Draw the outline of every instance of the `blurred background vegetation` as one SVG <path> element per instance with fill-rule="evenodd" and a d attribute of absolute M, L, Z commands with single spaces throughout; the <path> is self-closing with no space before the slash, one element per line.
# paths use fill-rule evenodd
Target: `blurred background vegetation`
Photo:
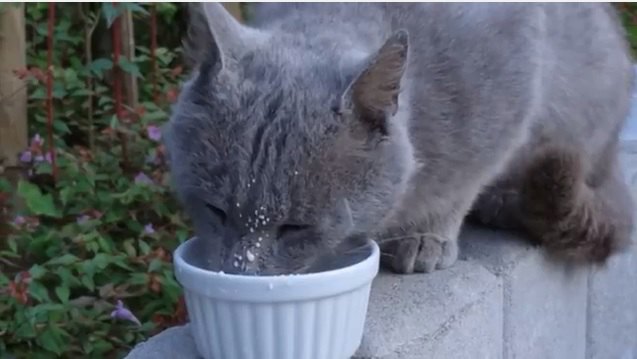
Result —
<path fill-rule="evenodd" d="M 185 5 L 180 3 L 81 3 L 57 3 L 54 21 L 50 22 L 49 4 L 45 3 L 0 4 L 0 18 L 6 26 L 11 18 L 24 26 L 24 41 L 0 22 L 2 45 L 20 40 L 27 54 L 22 65 L 0 72 L 0 139 L 0 164 L 0 358 L 47 358 L 51 357 L 116 358 L 124 356 L 134 344 L 170 326 L 184 323 L 187 319 L 180 288 L 173 278 L 171 254 L 177 245 L 192 235 L 190 227 L 170 192 L 164 148 L 161 144 L 161 125 L 168 119 L 169 107 L 177 99 L 180 84 L 188 70 L 182 62 L 181 41 L 186 32 L 187 16 Z M 617 3 L 634 54 L 637 50 L 637 4 Z M 249 6 L 229 2 L 228 7 L 239 18 L 248 13 Z M 1 136 L 18 127 L 25 123 L 23 132 L 10 138 Z M 5 62 L 17 52 L 0 53 Z M 26 111 L 11 112 L 23 104 Z M 1 89 L 12 82 L 16 87 Z M 53 40 L 50 52 L 48 40 Z"/>

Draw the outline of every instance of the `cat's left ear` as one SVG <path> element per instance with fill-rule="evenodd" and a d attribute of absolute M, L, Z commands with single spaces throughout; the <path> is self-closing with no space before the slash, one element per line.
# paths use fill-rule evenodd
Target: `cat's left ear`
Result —
<path fill-rule="evenodd" d="M 398 96 L 401 88 L 401 81 L 407 65 L 408 51 L 408 33 L 403 30 L 399 30 L 389 37 L 377 53 L 371 56 L 365 68 L 352 82 L 347 88 L 341 99 L 341 108 L 353 111 L 361 120 L 372 129 L 387 135 L 387 118 L 396 114 L 398 107 Z"/>
<path fill-rule="evenodd" d="M 185 46 L 190 60 L 195 66 L 205 61 L 210 61 L 219 69 L 224 67 L 228 61 L 239 58 L 244 53 L 257 45 L 267 37 L 265 33 L 241 24 L 219 3 L 209 3 L 197 3 L 189 5 L 190 17 L 189 32 Z"/>

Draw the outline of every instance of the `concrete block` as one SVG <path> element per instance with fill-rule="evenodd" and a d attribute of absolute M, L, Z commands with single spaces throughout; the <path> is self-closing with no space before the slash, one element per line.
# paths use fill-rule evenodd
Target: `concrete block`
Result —
<path fill-rule="evenodd" d="M 588 267 L 573 267 L 548 260 L 543 251 L 529 244 L 520 235 L 474 227 L 466 227 L 462 241 L 463 256 L 482 264 L 491 271 L 502 278 L 504 295 L 503 304 L 504 317 L 503 324 L 504 348 L 504 358 L 584 358 L 586 345 L 587 277 Z"/>
<path fill-rule="evenodd" d="M 137 345 L 124 359 L 200 359 L 196 349 L 195 343 L 190 331 L 189 324 L 184 326 L 174 327 L 168 329 L 144 342 Z"/>
<path fill-rule="evenodd" d="M 363 343 L 356 357 L 362 359 L 462 358 L 476 356 L 482 358 L 501 358 L 502 338 L 502 289 L 497 278 L 481 266 L 466 262 L 460 262 L 453 268 L 428 275 L 418 274 L 403 276 L 382 273 L 376 280 L 373 287 Z M 125 359 L 170 359 L 174 358 L 197 359 L 195 345 L 188 326 L 169 329 L 135 348 Z"/>
<path fill-rule="evenodd" d="M 374 281 L 363 342 L 355 358 L 362 359 L 466 358 L 464 357 L 501 358 L 501 322 L 501 287 L 497 278 L 482 267 L 473 263 L 461 261 L 450 269 L 429 274 L 417 274 L 405 276 L 382 274 Z"/>
<path fill-rule="evenodd" d="M 625 253 L 612 258 L 605 268 L 593 268 L 590 274 L 589 285 L 588 330 L 587 341 L 587 359 L 604 359 L 608 358 L 631 359 L 637 359 L 637 248 L 636 241 L 637 235 L 633 235 L 633 246 Z M 637 141 L 623 141 L 621 149 L 620 162 L 634 197 L 637 198 Z"/>
<path fill-rule="evenodd" d="M 591 271 L 589 281 L 589 295 L 587 349 L 586 359 L 604 359 L 608 358 L 629 359 L 637 359 L 637 250 L 634 246 L 632 251 L 612 258 L 605 268 L 596 268 Z"/>

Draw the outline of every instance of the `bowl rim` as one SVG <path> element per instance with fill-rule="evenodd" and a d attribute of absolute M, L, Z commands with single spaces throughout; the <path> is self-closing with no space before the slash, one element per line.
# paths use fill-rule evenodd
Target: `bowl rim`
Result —
<path fill-rule="evenodd" d="M 193 237 L 181 243 L 174 252 L 173 259 L 175 270 L 175 276 L 180 284 L 188 291 L 194 292 L 204 296 L 235 301 L 256 302 L 289 301 L 314 299 L 331 296 L 345 292 L 352 291 L 370 283 L 379 272 L 380 252 L 379 245 L 374 241 L 368 238 L 367 242 L 371 247 L 370 255 L 363 260 L 352 265 L 327 271 L 305 274 L 256 276 L 237 275 L 211 271 L 198 267 L 187 262 L 183 257 L 184 253 L 198 238 Z"/>

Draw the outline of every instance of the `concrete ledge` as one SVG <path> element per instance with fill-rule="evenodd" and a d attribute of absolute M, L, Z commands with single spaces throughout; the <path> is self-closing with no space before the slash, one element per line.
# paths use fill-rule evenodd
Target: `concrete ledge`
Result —
<path fill-rule="evenodd" d="M 637 359 L 637 244 L 628 252 L 613 258 L 605 268 L 576 268 L 548 261 L 540 250 L 530 245 L 519 235 L 466 226 L 461 237 L 461 258 L 453 268 L 426 275 L 399 276 L 383 273 L 376 279 L 373 287 L 364 339 L 355 359 L 469 358 L 564 359 Z M 194 359 L 198 357 L 188 326 L 170 329 L 137 346 L 126 358 L 131 359 Z M 637 141 L 623 143 L 621 161 L 634 193 L 637 192 Z"/>
<path fill-rule="evenodd" d="M 452 346 L 441 345 L 441 339 L 459 336 L 465 338 L 463 353 L 467 354 L 483 352 L 485 341 L 497 343 L 501 337 L 499 329 L 501 320 L 499 308 L 502 297 L 500 283 L 496 277 L 481 266 L 468 262 L 460 262 L 449 270 L 435 272 L 429 275 L 398 276 L 384 273 L 377 278 L 373 287 L 363 343 L 355 358 L 421 358 L 425 349 L 427 353 L 436 352 L 446 353 Z M 469 323 L 474 321 L 494 330 L 471 330 Z M 492 357 L 493 352 L 487 349 L 484 357 Z"/>
<path fill-rule="evenodd" d="M 462 235 L 463 257 L 453 268 L 426 275 L 399 276 L 383 273 L 375 280 L 363 342 L 355 359 L 479 358 L 536 358 L 637 359 L 637 250 L 613 259 L 606 269 L 572 268 L 547 261 L 540 250 L 533 247 L 514 235 L 467 226 Z M 188 326 L 170 329 L 137 346 L 126 359 L 194 359 L 198 357 Z"/>

